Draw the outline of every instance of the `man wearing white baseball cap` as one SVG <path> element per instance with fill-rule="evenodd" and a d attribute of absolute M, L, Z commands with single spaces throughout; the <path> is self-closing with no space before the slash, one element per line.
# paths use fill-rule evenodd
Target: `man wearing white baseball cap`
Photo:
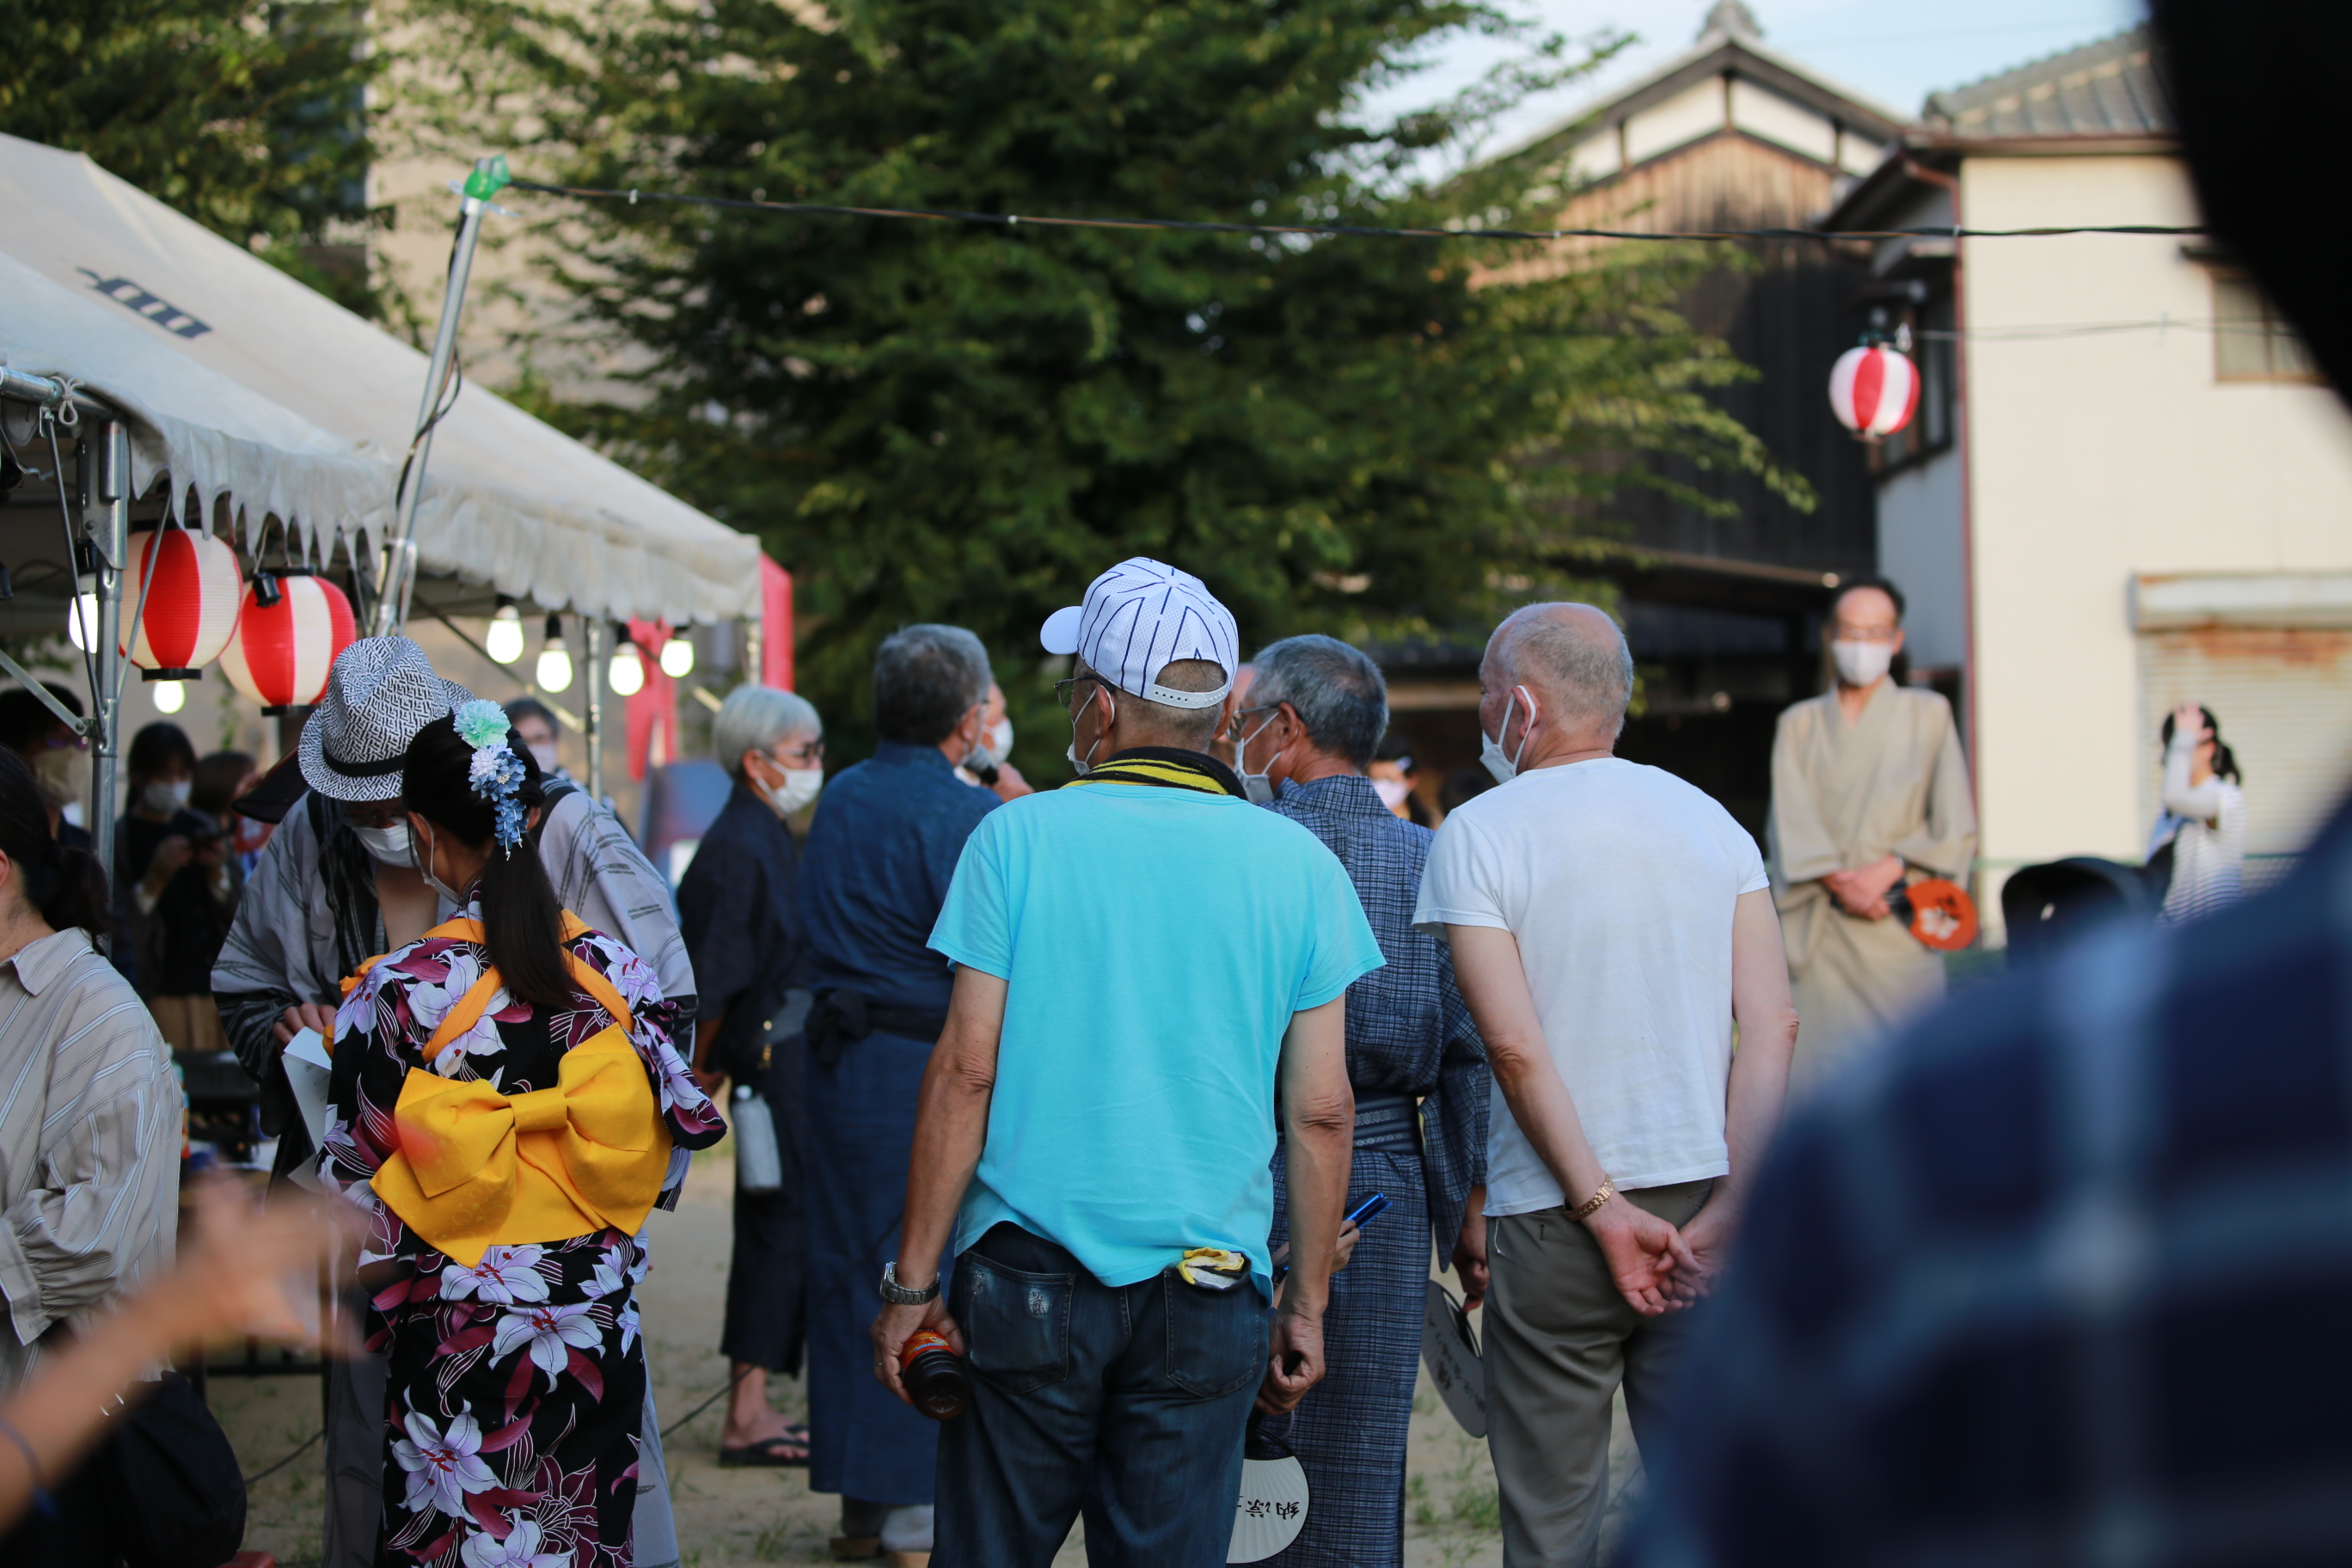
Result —
<path fill-rule="evenodd" d="M 901 1395 L 900 1354 L 919 1328 L 943 1334 L 976 1373 L 970 1406 L 943 1427 L 938 1462 L 935 1568 L 1048 1564 L 1083 1507 L 1095 1560 L 1204 1568 L 1226 1558 L 1251 1404 L 1287 1410 L 1323 1373 L 1321 1323 L 1349 1163 L 1353 1112 L 1344 1056 L 1344 992 L 1382 960 L 1342 866 L 1309 832 L 1245 802 L 1238 778 L 1205 752 L 1239 658 L 1234 620 L 1196 577 L 1140 557 L 1109 570 L 1040 631 L 1045 648 L 1076 658 L 1059 692 L 1074 724 L 1075 784 L 1012 801 L 988 815 L 968 840 L 930 943 L 958 966 L 947 1024 L 922 1083 L 898 1260 L 884 1273 L 875 1373 Z M 1268 1340 L 1273 1154 L 1277 1115 L 1286 1132 L 1294 1265 Z M 956 1256 L 950 1317 L 935 1270 L 951 1232 Z"/>

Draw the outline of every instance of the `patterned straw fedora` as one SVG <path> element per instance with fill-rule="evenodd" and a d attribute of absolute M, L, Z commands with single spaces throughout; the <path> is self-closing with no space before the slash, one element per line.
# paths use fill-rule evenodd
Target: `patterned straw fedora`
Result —
<path fill-rule="evenodd" d="M 300 772 L 310 787 L 324 795 L 349 803 L 391 800 L 402 793 L 404 755 L 417 732 L 473 697 L 467 688 L 436 676 L 421 648 L 404 637 L 388 636 L 356 640 L 335 659 L 319 705 L 304 726 L 299 744 Z"/>

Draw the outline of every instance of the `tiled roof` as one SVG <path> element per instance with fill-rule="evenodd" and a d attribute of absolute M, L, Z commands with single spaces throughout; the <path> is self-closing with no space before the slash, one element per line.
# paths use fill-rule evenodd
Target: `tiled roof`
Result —
<path fill-rule="evenodd" d="M 1929 95 L 1922 117 L 1934 131 L 1971 138 L 2085 135 L 2098 136 L 2171 134 L 2175 125 L 2152 62 L 2153 38 L 2145 26 L 1963 86 Z"/>

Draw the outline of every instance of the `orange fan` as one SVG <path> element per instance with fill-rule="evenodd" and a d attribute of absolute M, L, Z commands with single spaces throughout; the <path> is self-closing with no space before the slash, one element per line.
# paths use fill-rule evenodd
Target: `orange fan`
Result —
<path fill-rule="evenodd" d="M 1976 939 L 1979 930 L 1979 915 L 1970 896 L 1956 883 L 1941 879 L 1927 879 L 1891 889 L 1885 899 L 1895 918 L 1903 921 L 1915 938 L 1932 950 L 1949 952 L 1966 948 Z"/>

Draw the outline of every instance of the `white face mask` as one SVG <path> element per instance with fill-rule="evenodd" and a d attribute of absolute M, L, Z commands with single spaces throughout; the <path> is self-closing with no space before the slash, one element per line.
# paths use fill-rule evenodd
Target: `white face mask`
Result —
<path fill-rule="evenodd" d="M 76 746 L 47 748 L 34 753 L 32 763 L 37 789 L 46 805 L 58 809 L 79 802 L 88 796 L 90 785 L 90 762 L 89 752 Z"/>
<path fill-rule="evenodd" d="M 1066 756 L 1076 774 L 1083 777 L 1090 771 L 1092 758 L 1101 741 L 1100 732 L 1083 759 L 1076 752 L 1075 741 L 1076 716 L 1073 715 L 1073 739 L 1066 750 Z M 1092 707 L 1095 693 L 1099 688 L 1090 688 L 1087 707 Z M 1087 711 L 1087 708 L 1081 708 L 1080 713 Z"/>
<path fill-rule="evenodd" d="M 1403 804 L 1411 793 L 1412 786 L 1404 781 L 1398 779 L 1378 778 L 1371 781 L 1376 793 L 1385 807 L 1393 813 Z"/>
<path fill-rule="evenodd" d="M 1277 795 L 1267 772 L 1251 773 L 1246 767 L 1246 745 L 1274 721 L 1275 716 L 1271 715 L 1258 724 L 1255 730 L 1245 731 L 1235 742 L 1235 772 L 1241 779 L 1246 798 L 1254 804 L 1266 804 L 1274 800 Z"/>
<path fill-rule="evenodd" d="M 1832 658 L 1841 680 L 1849 687 L 1863 688 L 1871 686 L 1888 672 L 1895 652 L 1893 642 L 1835 640 L 1832 644 Z"/>
<path fill-rule="evenodd" d="M 404 868 L 415 863 L 409 830 L 404 823 L 397 823 L 389 826 L 354 826 L 353 830 L 373 859 L 388 866 Z"/>
<path fill-rule="evenodd" d="M 144 786 L 142 792 L 142 804 L 151 814 L 168 816 L 185 806 L 192 794 L 192 780 L 174 783 L 153 782 Z"/>
<path fill-rule="evenodd" d="M 1008 718 L 989 728 L 985 736 L 986 748 L 998 764 L 1007 760 L 1013 742 L 1014 732 L 1013 725 Z"/>
<path fill-rule="evenodd" d="M 432 853 L 435 846 L 431 832 L 428 826 L 426 846 L 424 853 L 415 855 L 415 865 L 424 881 L 438 897 L 456 906 L 464 907 L 465 900 L 457 891 L 449 888 L 436 878 L 431 868 Z"/>
<path fill-rule="evenodd" d="M 1509 756 L 1506 756 L 1496 737 L 1482 734 L 1481 762 L 1498 784 L 1507 784 L 1515 778 L 1531 733 L 1535 711 L 1533 700 L 1522 687 L 1514 689 L 1502 721 L 1502 731 L 1507 733 L 1512 714 L 1522 696 L 1526 696 L 1528 714 L 1528 726 L 1523 731 L 1517 745 Z"/>
<path fill-rule="evenodd" d="M 543 745 L 532 745 L 528 748 L 543 775 L 552 776 L 560 766 L 557 748 L 552 742 Z"/>
<path fill-rule="evenodd" d="M 824 772 L 821 768 L 782 770 L 784 782 L 779 786 L 761 785 L 761 793 L 780 816 L 789 817 L 803 808 L 818 795 L 824 784 Z"/>

